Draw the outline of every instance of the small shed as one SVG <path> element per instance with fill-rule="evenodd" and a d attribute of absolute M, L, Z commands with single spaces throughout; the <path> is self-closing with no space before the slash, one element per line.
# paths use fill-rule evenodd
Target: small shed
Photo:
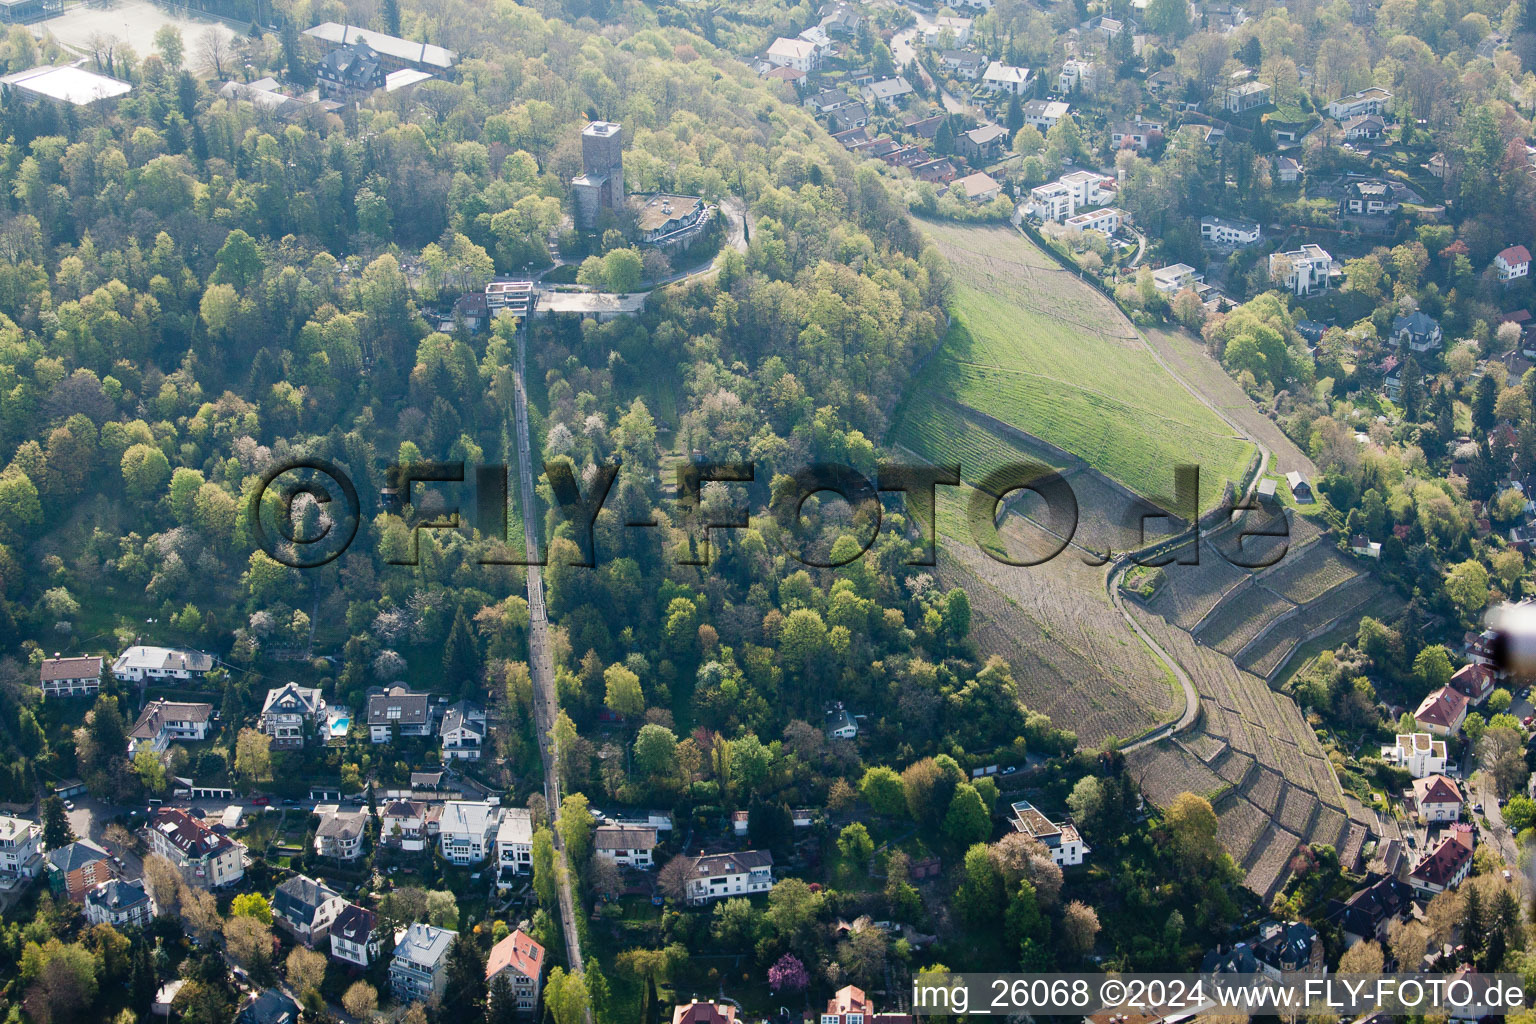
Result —
<path fill-rule="evenodd" d="M 1285 475 L 1294 500 L 1299 504 L 1308 504 L 1314 502 L 1312 487 L 1305 477 L 1297 471 L 1292 470 Z"/>

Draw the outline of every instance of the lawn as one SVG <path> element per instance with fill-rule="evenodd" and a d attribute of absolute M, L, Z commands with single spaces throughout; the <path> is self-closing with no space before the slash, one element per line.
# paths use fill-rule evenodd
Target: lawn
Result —
<path fill-rule="evenodd" d="M 893 433 L 894 441 L 935 462 L 960 460 L 964 479 L 974 482 L 998 461 L 1012 461 L 1021 445 L 1001 435 L 1009 426 L 1071 453 L 1145 498 L 1171 497 L 1174 465 L 1194 463 L 1201 467 L 1201 508 L 1216 504 L 1226 481 L 1241 479 L 1254 449 L 1165 370 L 1130 323 L 1103 296 L 1056 265 L 1029 240 L 1009 227 L 926 224 L 925 228 L 950 261 L 954 276 L 950 330 L 941 348 L 914 382 Z M 971 410 L 1007 425 L 1000 430 L 975 416 Z"/>

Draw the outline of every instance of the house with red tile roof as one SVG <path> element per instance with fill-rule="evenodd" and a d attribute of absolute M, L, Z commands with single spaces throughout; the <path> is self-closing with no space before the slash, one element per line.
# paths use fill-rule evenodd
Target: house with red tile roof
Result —
<path fill-rule="evenodd" d="M 1466 716 L 1468 705 L 1467 698 L 1459 692 L 1447 686 L 1436 690 L 1425 697 L 1413 715 L 1422 729 L 1439 736 L 1450 736 L 1458 732 Z"/>
<path fill-rule="evenodd" d="M 1454 782 L 1444 775 L 1434 774 L 1414 781 L 1411 793 L 1413 809 L 1421 822 L 1453 822 L 1459 819 L 1464 797 Z"/>
<path fill-rule="evenodd" d="M 820 1017 L 821 1024 L 865 1024 L 874 1014 L 873 1005 L 864 990 L 852 985 L 847 985 L 837 991 L 827 1004 L 825 1012 Z"/>
<path fill-rule="evenodd" d="M 672 1024 L 737 1024 L 737 1008 L 729 1004 L 719 1004 L 694 1000 L 687 1004 L 675 1006 Z"/>
<path fill-rule="evenodd" d="M 1503 250 L 1495 256 L 1494 265 L 1501 281 L 1507 283 L 1529 275 L 1531 256 L 1527 248 L 1522 245 L 1513 245 Z"/>
<path fill-rule="evenodd" d="M 1494 673 L 1485 665 L 1473 663 L 1459 669 L 1451 676 L 1450 686 L 1467 698 L 1470 707 L 1481 706 L 1494 689 L 1495 681 Z"/>
<path fill-rule="evenodd" d="M 1435 847 L 1427 853 L 1409 875 L 1409 881 L 1422 895 L 1431 896 L 1456 887 L 1468 876 L 1472 865 L 1474 844 L 1473 829 L 1470 824 L 1453 824 Z"/>
<path fill-rule="evenodd" d="M 537 1008 L 541 985 L 542 968 L 545 956 L 545 948 L 520 929 L 514 931 L 492 947 L 487 959 L 486 978 L 488 987 L 500 975 L 505 974 L 510 982 L 517 1012 L 532 1016 Z"/>

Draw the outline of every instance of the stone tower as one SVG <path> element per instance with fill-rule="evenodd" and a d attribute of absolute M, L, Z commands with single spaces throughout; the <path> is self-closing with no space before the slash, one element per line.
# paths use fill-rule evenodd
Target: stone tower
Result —
<path fill-rule="evenodd" d="M 625 200 L 622 160 L 622 125 L 613 122 L 593 121 L 582 130 L 583 173 L 572 180 L 575 203 L 575 218 L 579 229 L 590 230 L 595 227 L 603 209 L 619 213 Z"/>

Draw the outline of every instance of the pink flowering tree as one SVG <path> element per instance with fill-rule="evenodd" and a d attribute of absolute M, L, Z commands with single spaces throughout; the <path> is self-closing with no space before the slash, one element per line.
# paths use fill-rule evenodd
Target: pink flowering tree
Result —
<path fill-rule="evenodd" d="M 808 973 L 802 962 L 792 954 L 786 953 L 773 965 L 769 968 L 768 977 L 771 989 L 775 992 L 798 992 L 807 988 L 809 981 Z"/>

